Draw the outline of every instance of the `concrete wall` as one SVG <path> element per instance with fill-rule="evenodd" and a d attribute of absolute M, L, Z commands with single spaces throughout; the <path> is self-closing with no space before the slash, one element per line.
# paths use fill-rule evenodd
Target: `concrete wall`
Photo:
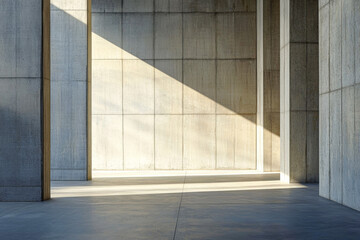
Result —
<path fill-rule="evenodd" d="M 94 0 L 92 5 L 93 19 L 92 51 L 93 57 L 93 169 L 98 170 L 212 169 L 256 169 L 256 1 L 251 0 L 213 1 L 178 0 L 134 1 L 129 0 L 109 1 Z"/>
<path fill-rule="evenodd" d="M 258 82 L 257 86 L 258 90 L 258 140 L 258 169 L 265 171 L 280 171 L 280 0 L 258 0 L 257 12 L 258 18 L 257 24 L 258 38 L 258 46 L 257 57 L 258 61 L 257 76 Z"/>
<path fill-rule="evenodd" d="M 360 210 L 360 96 L 360 1 L 352 0 L 341 1 L 337 0 L 328 1 L 324 0 L 319 2 L 319 34 L 320 44 L 319 48 L 320 62 L 320 156 L 320 195 L 324 197 L 353 208 Z"/>
<path fill-rule="evenodd" d="M 318 158 L 319 154 L 318 145 L 318 109 L 319 101 L 318 38 L 318 1 L 312 0 L 280 0 L 280 91 L 281 127 L 280 131 L 281 135 L 281 180 L 287 182 L 318 182 L 318 177 L 319 165 Z"/>
<path fill-rule="evenodd" d="M 86 180 L 88 172 L 87 169 L 88 164 L 87 149 L 87 69 L 88 62 L 87 33 L 87 9 L 88 0 L 78 0 L 74 1 L 58 0 L 51 0 L 51 77 L 52 81 L 51 88 L 51 143 L 52 147 L 51 152 L 51 176 L 52 180 Z"/>
<path fill-rule="evenodd" d="M 0 201 L 38 201 L 50 198 L 49 160 L 50 145 L 49 134 L 49 95 L 50 91 L 49 60 L 49 7 L 49 1 L 35 0 L 2 0 L 0 4 L 0 123 Z"/>

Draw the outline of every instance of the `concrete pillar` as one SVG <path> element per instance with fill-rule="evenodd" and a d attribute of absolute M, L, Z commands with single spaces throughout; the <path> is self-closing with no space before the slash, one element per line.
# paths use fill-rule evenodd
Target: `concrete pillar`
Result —
<path fill-rule="evenodd" d="M 264 149 L 263 136 L 264 128 L 263 130 L 264 125 L 263 120 L 264 120 L 263 107 L 264 103 L 263 99 L 264 91 L 264 85 L 263 80 L 264 76 L 263 72 L 264 56 L 264 49 L 263 51 L 264 40 L 263 31 L 264 33 L 263 14 L 264 16 L 263 10 L 264 0 L 257 0 L 257 13 L 256 11 L 257 17 L 257 156 L 257 171 L 264 171 Z"/>
<path fill-rule="evenodd" d="M 318 182 L 318 73 L 318 1 L 312 0 L 281 0 L 280 6 L 280 83 L 281 135 L 281 180 L 285 182 Z"/>
<path fill-rule="evenodd" d="M 354 0 L 324 0 L 319 2 L 319 27 L 320 99 L 319 113 L 320 119 L 320 180 L 319 195 L 358 210 L 360 210 L 360 92 L 360 1 Z"/>
<path fill-rule="evenodd" d="M 51 176 L 52 180 L 86 180 L 91 177 L 90 156 L 90 130 L 89 112 L 91 108 L 89 107 L 91 94 L 87 93 L 91 91 L 90 80 L 88 71 L 91 71 L 90 65 L 87 59 L 91 59 L 89 48 L 88 36 L 91 31 L 90 17 L 91 7 L 91 2 L 87 0 L 68 1 L 62 0 L 51 0 L 51 76 L 52 80 L 51 93 L 51 138 L 52 148 L 51 155 L 52 159 L 51 168 Z"/>
<path fill-rule="evenodd" d="M 49 32 L 49 0 L 2 0 L 0 10 L 0 201 L 40 201 L 50 198 L 50 172 L 49 168 L 50 158 L 50 99 Z"/>
<path fill-rule="evenodd" d="M 279 23 L 280 13 L 280 0 L 257 0 L 257 39 L 258 43 L 257 60 L 257 86 L 258 90 L 257 95 L 258 102 L 257 129 L 257 169 L 261 171 L 279 171 L 280 165 L 280 77 L 280 27 Z"/>

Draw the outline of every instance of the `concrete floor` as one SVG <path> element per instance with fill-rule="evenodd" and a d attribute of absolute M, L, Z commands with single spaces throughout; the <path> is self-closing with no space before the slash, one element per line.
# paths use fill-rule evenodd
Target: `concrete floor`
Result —
<path fill-rule="evenodd" d="M 104 239 L 252 239 L 360 239 L 360 212 L 351 209 L 318 197 L 318 185 L 282 184 L 278 181 L 279 174 L 230 174 L 226 173 L 215 175 L 181 172 L 172 176 L 164 174 L 155 174 L 155 176 L 139 177 L 131 174 L 120 177 L 99 178 L 89 182 L 53 182 L 52 193 L 53 200 L 39 203 L 0 203 L 0 239 Z"/>

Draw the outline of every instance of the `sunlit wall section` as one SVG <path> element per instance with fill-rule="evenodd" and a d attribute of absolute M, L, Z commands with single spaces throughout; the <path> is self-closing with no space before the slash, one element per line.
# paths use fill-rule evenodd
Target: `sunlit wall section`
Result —
<path fill-rule="evenodd" d="M 93 170 L 148 170 L 223 169 L 256 169 L 256 1 L 251 0 L 215 1 L 150 1 L 115 0 L 109 1 L 93 0 L 92 11 L 92 19 L 93 89 L 92 93 L 93 147 Z"/>

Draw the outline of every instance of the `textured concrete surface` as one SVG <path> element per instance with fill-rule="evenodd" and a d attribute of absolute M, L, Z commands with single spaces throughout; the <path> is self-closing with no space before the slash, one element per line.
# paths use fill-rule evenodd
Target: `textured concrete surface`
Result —
<path fill-rule="evenodd" d="M 93 0 L 92 6 L 93 98 L 92 109 L 93 129 L 93 168 L 97 170 L 212 169 L 256 169 L 256 164 L 256 77 L 256 5 L 253 0 L 209 1 L 155 0 L 120 1 L 110 0 Z"/>
<path fill-rule="evenodd" d="M 330 151 L 330 160 L 329 158 L 331 168 L 329 170 L 331 178 L 330 187 L 330 191 L 331 199 L 342 202 L 342 142 L 341 119 L 341 111 L 342 113 L 341 104 L 341 90 L 337 90 L 330 93 L 330 116 L 329 114 L 330 122 L 330 127 L 329 131 L 330 141 L 329 145 Z M 326 179 L 323 180 L 326 181 Z"/>
<path fill-rule="evenodd" d="M 220 116 L 217 116 L 216 127 L 216 137 L 221 140 L 217 142 L 216 148 L 217 154 L 217 159 L 216 163 L 218 169 L 232 169 L 236 168 L 245 169 L 253 169 L 256 167 L 253 159 L 255 159 L 256 143 L 256 136 L 255 138 L 256 126 L 252 125 L 252 121 L 255 121 L 255 117 L 253 115 L 251 119 L 246 119 L 240 116 L 232 115 L 224 115 Z M 233 151 L 233 146 L 235 146 L 235 151 Z"/>
<path fill-rule="evenodd" d="M 258 6 L 257 16 L 258 15 L 257 27 L 258 35 L 257 39 L 258 43 L 258 54 L 257 58 L 262 60 L 258 62 L 257 70 L 258 106 L 257 118 L 258 130 L 257 156 L 259 169 L 266 171 L 280 171 L 280 0 L 262 0 L 257 2 Z"/>
<path fill-rule="evenodd" d="M 28 1 L 2 1 L 1 20 L 0 28 L 2 33 L 1 52 L 2 60 L 0 68 L 0 77 L 24 77 L 26 78 L 31 77 L 35 78 L 40 76 L 41 72 L 41 51 L 42 45 L 40 40 L 42 27 L 39 23 L 43 20 L 40 13 L 35 16 L 31 16 L 32 12 L 41 13 L 41 1 L 37 0 L 32 0 Z M 27 17 L 33 17 L 30 22 Z"/>
<path fill-rule="evenodd" d="M 182 79 L 183 74 L 182 67 L 183 62 L 180 60 L 159 60 L 155 62 L 155 114 L 182 114 L 183 94 L 183 84 L 178 81 L 174 81 L 174 79 Z"/>
<path fill-rule="evenodd" d="M 154 117 L 150 115 L 145 116 L 139 115 L 127 115 L 123 117 L 124 125 L 123 123 L 124 149 L 124 164 L 123 169 L 136 170 L 150 169 L 154 169 Z"/>
<path fill-rule="evenodd" d="M 87 179 L 87 63 L 87 0 L 75 1 L 74 2 L 63 0 L 51 0 L 51 92 L 51 176 L 52 180 L 83 180 Z"/>
<path fill-rule="evenodd" d="M 319 84 L 318 23 L 318 1 L 310 0 L 303 0 L 299 1 L 293 0 L 288 1 L 280 0 L 280 109 L 281 121 L 280 133 L 281 137 L 280 141 L 281 173 L 281 180 L 287 182 L 318 182 L 318 166 L 319 162 L 318 157 L 318 138 L 319 140 L 318 127 Z"/>
<path fill-rule="evenodd" d="M 330 172 L 330 152 L 329 148 L 330 148 L 329 142 L 330 136 L 329 132 L 330 126 L 330 104 L 329 93 L 325 94 L 320 94 L 319 109 L 319 142 L 323 143 L 323 146 L 319 146 L 319 195 L 324 197 L 329 198 L 330 192 L 330 180 L 329 176 Z"/>
<path fill-rule="evenodd" d="M 40 201 L 49 197 L 49 187 L 48 168 L 49 158 L 48 154 L 50 146 L 48 136 L 48 120 L 49 114 L 48 101 L 49 87 L 48 64 L 41 64 L 50 60 L 45 57 L 49 54 L 48 44 L 49 38 L 48 34 L 50 26 L 46 24 L 49 8 L 47 1 L 35 0 L 24 1 L 15 0 L 13 1 L 1 1 L 0 18 L 0 136 L 0 201 Z M 44 12 L 41 11 L 44 5 Z"/>
<path fill-rule="evenodd" d="M 3 239 L 88 239 L 360 239 L 360 213 L 325 199 L 318 196 L 318 185 L 280 184 L 279 174 L 248 174 L 244 175 L 223 173 L 219 175 L 180 173 L 172 177 L 165 174 L 157 174 L 147 177 L 140 177 L 133 174 L 117 178 L 102 178 L 89 182 L 54 182 L 52 186 L 52 200 L 41 203 L 0 203 L 0 234 Z"/>
<path fill-rule="evenodd" d="M 360 1 L 342 1 L 334 0 L 324 2 L 319 9 L 320 21 L 320 37 L 323 41 L 320 42 L 319 51 L 321 59 L 320 72 L 320 103 L 320 195 L 355 209 L 360 210 L 360 193 L 359 188 L 360 184 L 359 175 L 360 164 L 359 145 L 359 107 L 360 103 L 359 94 L 359 77 L 358 70 L 360 67 L 359 55 L 360 55 L 359 43 Z"/>

